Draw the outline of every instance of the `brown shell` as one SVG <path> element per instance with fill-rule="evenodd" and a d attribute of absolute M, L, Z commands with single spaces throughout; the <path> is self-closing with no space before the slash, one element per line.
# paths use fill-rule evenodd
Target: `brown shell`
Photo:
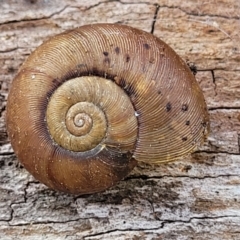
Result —
<path fill-rule="evenodd" d="M 151 34 L 126 26 L 115 24 L 94 24 L 81 27 L 65 32 L 50 39 L 44 43 L 34 51 L 23 65 L 14 80 L 9 95 L 7 107 L 7 129 L 14 151 L 25 168 L 39 180 L 52 188 L 62 191 L 81 194 L 101 191 L 115 184 L 127 175 L 136 164 L 136 160 L 151 163 L 165 162 L 180 158 L 193 151 L 197 146 L 203 142 L 209 130 L 209 118 L 203 95 L 193 75 L 187 66 L 169 46 Z M 58 89 L 74 79 L 82 78 L 83 76 L 91 78 L 91 85 L 99 84 L 98 78 L 115 84 L 122 89 L 119 94 L 128 95 L 130 111 L 123 115 L 117 107 L 120 97 L 115 93 L 109 93 L 107 102 L 116 101 L 104 110 L 100 103 L 93 103 L 103 111 L 103 116 L 107 116 L 105 123 L 96 129 L 104 129 L 101 136 L 93 145 L 93 150 L 89 147 L 84 151 L 81 144 L 79 153 L 75 147 L 64 149 L 70 144 L 71 140 L 59 141 L 49 134 L 59 128 L 52 127 L 55 117 L 51 120 L 46 116 L 49 103 Z M 89 122 L 87 128 L 95 121 L 81 116 L 81 111 L 79 120 L 73 120 L 75 115 L 64 113 L 62 117 L 74 121 L 79 121 L 79 127 L 85 120 Z M 112 139 L 108 131 L 111 127 L 110 118 L 115 119 L 117 132 Z M 78 98 L 85 87 L 74 86 Z M 121 128 L 132 118 L 129 130 Z M 121 144 L 121 139 L 127 139 L 126 136 L 132 138 L 129 142 Z M 108 110 L 112 111 L 112 118 L 105 115 Z M 64 109 L 69 110 L 71 104 L 78 104 L 76 100 Z M 57 100 L 56 106 L 61 105 L 61 100 Z M 54 109 L 49 115 L 54 114 Z M 68 102 L 68 96 L 64 102 Z M 60 134 L 60 138 L 65 138 Z"/>

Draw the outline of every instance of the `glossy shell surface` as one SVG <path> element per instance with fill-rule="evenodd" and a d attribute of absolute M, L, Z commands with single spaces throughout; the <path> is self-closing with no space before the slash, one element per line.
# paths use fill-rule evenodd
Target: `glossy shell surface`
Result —
<path fill-rule="evenodd" d="M 179 56 L 166 44 L 151 34 L 126 26 L 114 24 L 94 24 L 77 28 L 52 37 L 33 52 L 22 66 L 14 80 L 9 95 L 7 109 L 7 129 L 14 151 L 25 168 L 39 180 L 52 188 L 62 191 L 80 194 L 98 192 L 110 187 L 126 176 L 139 161 L 151 163 L 168 162 L 182 157 L 194 151 L 204 140 L 209 130 L 209 119 L 205 101 L 201 90 L 189 68 Z"/>

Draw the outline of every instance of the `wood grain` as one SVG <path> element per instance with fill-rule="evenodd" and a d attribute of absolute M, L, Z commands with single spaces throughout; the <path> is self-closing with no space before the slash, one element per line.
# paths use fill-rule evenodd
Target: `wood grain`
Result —
<path fill-rule="evenodd" d="M 240 239 L 240 233 L 240 100 L 239 80 L 240 76 L 240 2 L 236 0 L 183 1 L 177 0 L 139 1 L 135 0 L 109 1 L 92 0 L 88 1 L 73 0 L 61 1 L 19 0 L 21 1 L 3 0 L 0 11 L 0 62 L 1 66 L 0 71 L 0 240 L 17 239 L 21 240 L 38 239 L 173 239 Z M 97 22 L 119 22 L 151 32 L 165 41 L 187 62 L 196 66 L 198 70 L 196 77 L 204 93 L 209 109 L 211 121 L 211 133 L 207 142 L 200 151 L 183 160 L 164 165 L 154 166 L 141 164 L 123 181 L 115 187 L 102 193 L 78 197 L 51 191 L 31 177 L 19 164 L 12 150 L 7 136 L 4 118 L 6 102 L 11 82 L 21 64 L 36 47 L 51 36 L 66 30 L 82 25 Z"/>

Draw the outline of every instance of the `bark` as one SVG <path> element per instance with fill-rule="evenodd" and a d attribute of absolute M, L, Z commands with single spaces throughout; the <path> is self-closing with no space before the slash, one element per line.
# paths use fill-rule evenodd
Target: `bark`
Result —
<path fill-rule="evenodd" d="M 38 239 L 175 239 L 240 239 L 240 92 L 239 88 L 240 70 L 240 2 L 236 0 L 183 1 L 179 0 L 147 0 L 143 1 L 133 0 L 110 1 L 90 0 L 43 1 L 39 0 L 0 0 L 0 36 L 1 40 L 0 51 L 0 214 L 0 240 L 19 239 L 19 240 Z M 171 46 L 184 60 L 197 67 L 196 78 L 204 92 L 210 113 L 211 125 L 211 133 L 206 144 L 200 150 L 184 160 L 157 166 L 141 164 L 124 180 L 114 187 L 102 193 L 82 196 L 74 196 L 52 191 L 37 181 L 18 163 L 7 137 L 4 118 L 7 98 L 10 85 L 19 67 L 31 52 L 50 36 L 78 26 L 98 22 L 118 22 L 148 31 L 161 38 Z"/>

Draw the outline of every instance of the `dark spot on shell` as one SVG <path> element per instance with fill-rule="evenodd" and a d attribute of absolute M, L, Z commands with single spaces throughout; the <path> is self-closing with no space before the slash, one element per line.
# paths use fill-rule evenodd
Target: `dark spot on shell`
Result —
<path fill-rule="evenodd" d="M 103 52 L 104 56 L 108 56 L 109 54 L 109 53 L 105 51 Z"/>
<path fill-rule="evenodd" d="M 119 54 L 120 53 L 120 49 L 121 48 L 117 47 L 115 49 L 116 54 Z"/>
<path fill-rule="evenodd" d="M 188 126 L 190 125 L 190 121 L 188 119 L 186 122 L 187 127 Z"/>
<path fill-rule="evenodd" d="M 187 141 L 187 137 L 183 137 L 182 140 L 183 141 Z"/>
<path fill-rule="evenodd" d="M 149 50 L 150 49 L 150 45 L 146 43 L 143 44 L 143 45 L 145 49 Z"/>
<path fill-rule="evenodd" d="M 126 62 L 129 62 L 130 61 L 130 57 L 127 53 L 126 55 Z"/>
<path fill-rule="evenodd" d="M 159 94 L 161 94 L 161 91 L 159 90 L 156 92 Z"/>
<path fill-rule="evenodd" d="M 105 65 L 106 64 L 110 64 L 110 58 L 106 57 L 104 60 Z"/>
<path fill-rule="evenodd" d="M 182 111 L 187 111 L 188 109 L 188 105 L 187 104 L 183 104 L 182 107 Z"/>
<path fill-rule="evenodd" d="M 166 111 L 169 112 L 172 108 L 172 106 L 170 102 L 169 101 L 166 105 Z"/>
<path fill-rule="evenodd" d="M 202 122 L 202 126 L 205 128 L 207 125 L 207 123 L 206 122 Z"/>

